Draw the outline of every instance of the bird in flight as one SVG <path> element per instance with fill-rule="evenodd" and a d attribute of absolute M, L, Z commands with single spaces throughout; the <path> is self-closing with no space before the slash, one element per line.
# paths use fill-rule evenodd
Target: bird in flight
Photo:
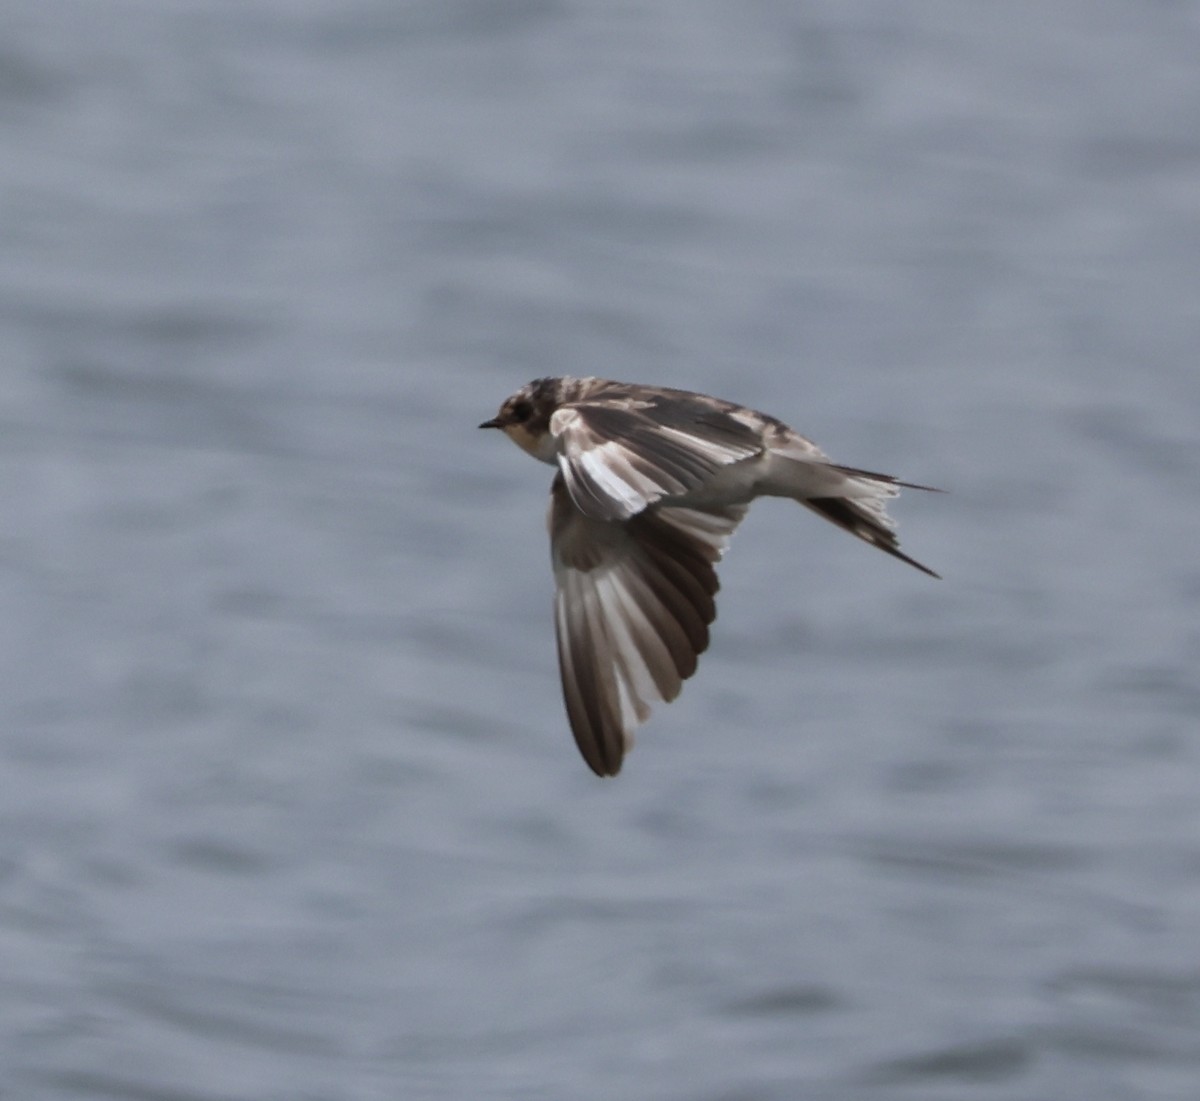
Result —
<path fill-rule="evenodd" d="M 557 645 L 564 700 L 574 738 L 588 766 L 599 776 L 616 776 L 652 703 L 673 701 L 708 645 L 718 583 L 715 568 L 751 501 L 760 496 L 790 497 L 868 543 L 935 578 L 940 575 L 900 551 L 894 524 L 884 507 L 902 488 L 930 489 L 886 475 L 834 464 L 816 445 L 774 417 L 703 394 L 592 378 L 561 377 L 533 380 L 504 401 L 497 415 L 479 426 L 500 429 L 524 451 L 555 467 L 548 521 L 556 589 L 554 605 Z"/>

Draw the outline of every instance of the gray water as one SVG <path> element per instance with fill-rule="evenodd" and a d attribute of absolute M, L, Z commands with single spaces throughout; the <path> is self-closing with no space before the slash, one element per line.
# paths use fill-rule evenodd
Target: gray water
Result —
<path fill-rule="evenodd" d="M 209 0 L 8 0 L 0 46 L 0 1094 L 7 1098 L 193 1101 L 490 1098 L 678 1101 L 1139 1099 L 1200 1097 L 1200 5 L 1140 0 L 710 2 Z M 554 666 L 543 511 L 551 472 L 476 425 L 531 376 L 591 373 L 713 392 L 780 415 L 843 461 L 949 488 L 898 502 L 905 549 L 946 575 L 935 583 L 781 501 L 757 505 L 726 558 L 715 642 L 679 701 L 656 712 L 617 781 L 597 781 L 570 743 Z"/>

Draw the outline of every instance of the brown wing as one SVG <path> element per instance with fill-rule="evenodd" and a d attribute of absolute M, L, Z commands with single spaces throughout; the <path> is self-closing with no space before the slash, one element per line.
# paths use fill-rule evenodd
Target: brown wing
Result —
<path fill-rule="evenodd" d="M 675 508 L 648 509 L 625 521 L 603 521 L 588 516 L 575 505 L 560 472 L 553 484 L 549 522 L 556 585 L 555 622 L 564 700 L 575 740 L 588 766 L 600 776 L 616 775 L 633 740 L 633 730 L 649 716 L 651 703 L 673 700 L 696 668 L 698 656 L 707 648 L 718 582 L 714 568 L 746 510 L 745 505 L 702 510 Z"/>
<path fill-rule="evenodd" d="M 550 432 L 557 438 L 559 468 L 570 496 L 580 510 L 598 520 L 625 520 L 664 497 L 681 495 L 704 484 L 722 467 L 762 452 L 761 431 L 729 411 L 737 409 L 704 396 L 639 388 L 635 401 L 582 401 L 561 406 L 550 418 Z"/>

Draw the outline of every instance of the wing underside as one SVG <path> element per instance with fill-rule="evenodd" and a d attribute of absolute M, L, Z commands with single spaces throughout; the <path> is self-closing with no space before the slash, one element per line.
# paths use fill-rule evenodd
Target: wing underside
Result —
<path fill-rule="evenodd" d="M 707 648 L 718 583 L 714 567 L 746 510 L 744 505 L 705 510 L 666 507 L 644 512 L 623 523 L 596 520 L 579 511 L 560 475 L 553 486 L 550 521 L 556 587 L 555 622 L 564 700 L 574 737 L 588 765 L 600 776 L 616 775 L 632 742 L 634 729 L 647 717 L 653 704 L 673 700 L 696 668 L 699 655 Z"/>

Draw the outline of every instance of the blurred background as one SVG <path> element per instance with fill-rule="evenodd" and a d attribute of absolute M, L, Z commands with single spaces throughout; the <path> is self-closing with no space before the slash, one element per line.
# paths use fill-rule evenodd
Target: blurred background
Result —
<path fill-rule="evenodd" d="M 734 1101 L 1196 1098 L 1200 1073 L 1200 369 L 1200 5 L 1189 1 L 499 0 L 6 0 L 0 66 L 0 1094 L 16 1098 L 205 1101 L 478 1098 Z M 935 583 L 782 501 L 756 505 L 726 558 L 715 642 L 679 701 L 655 713 L 619 780 L 599 782 L 577 756 L 558 697 L 544 513 L 551 472 L 476 425 L 528 378 L 569 372 L 713 392 L 780 416 L 842 461 L 950 489 L 897 503 L 905 549 L 946 576 Z"/>

